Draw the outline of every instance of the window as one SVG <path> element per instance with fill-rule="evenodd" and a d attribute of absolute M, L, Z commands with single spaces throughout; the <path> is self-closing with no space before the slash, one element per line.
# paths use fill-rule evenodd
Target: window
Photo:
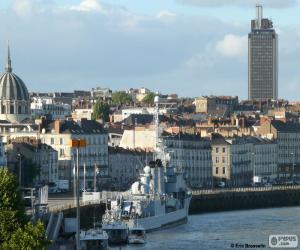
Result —
<path fill-rule="evenodd" d="M 222 149 L 223 154 L 224 153 L 225 153 L 226 150 L 224 146 Z"/>
<path fill-rule="evenodd" d="M 219 151 L 219 148 L 217 146 L 216 148 L 216 153 L 220 152 Z"/>
<path fill-rule="evenodd" d="M 222 157 L 222 163 L 225 163 L 225 157 Z"/>
<path fill-rule="evenodd" d="M 60 156 L 64 156 L 64 149 L 60 149 Z"/>
<path fill-rule="evenodd" d="M 218 172 L 219 168 L 217 166 L 216 169 L 216 174 L 218 174 L 219 170 Z"/>
<path fill-rule="evenodd" d="M 54 144 L 54 138 L 51 138 L 51 144 Z"/>
<path fill-rule="evenodd" d="M 216 163 L 219 163 L 219 157 L 216 157 Z"/>
<path fill-rule="evenodd" d="M 223 174 L 225 174 L 225 167 L 223 167 Z"/>
<path fill-rule="evenodd" d="M 60 145 L 63 145 L 64 143 L 64 142 L 63 138 L 60 138 Z"/>

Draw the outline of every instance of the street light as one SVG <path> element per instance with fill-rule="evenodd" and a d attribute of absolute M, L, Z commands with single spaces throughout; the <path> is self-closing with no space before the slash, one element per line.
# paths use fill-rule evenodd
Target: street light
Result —
<path fill-rule="evenodd" d="M 76 148 L 76 162 L 77 167 L 75 172 L 76 174 L 76 210 L 77 220 L 76 231 L 77 235 L 76 240 L 76 249 L 79 250 L 80 250 L 80 213 L 79 194 L 79 148 L 83 148 L 86 147 L 86 140 L 84 139 L 72 139 L 70 142 L 71 149 L 72 148 Z"/>
<path fill-rule="evenodd" d="M 98 191 L 97 190 L 97 186 L 96 184 L 97 182 L 97 175 L 99 174 L 99 170 L 96 163 L 95 162 L 94 169 L 94 192 Z"/>
<path fill-rule="evenodd" d="M 21 184 L 22 179 L 21 176 L 22 171 L 21 166 L 21 162 L 22 156 L 19 152 L 17 155 L 19 158 L 19 177 L 18 175 L 19 179 L 19 187 L 21 188 L 22 185 Z"/>
<path fill-rule="evenodd" d="M 253 165 L 253 183 L 255 186 L 255 180 L 256 170 L 255 157 L 255 153 L 253 152 L 250 154 L 252 155 Z"/>
<path fill-rule="evenodd" d="M 294 170 L 295 160 L 295 156 L 294 152 L 289 153 L 291 154 L 293 158 L 292 165 L 292 173 L 291 177 L 293 178 L 291 178 L 293 181 L 294 175 Z"/>

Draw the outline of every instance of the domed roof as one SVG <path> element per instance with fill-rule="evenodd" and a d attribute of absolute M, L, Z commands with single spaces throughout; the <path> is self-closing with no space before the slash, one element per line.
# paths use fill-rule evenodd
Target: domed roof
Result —
<path fill-rule="evenodd" d="M 24 100 L 28 101 L 29 100 L 29 96 L 27 88 L 23 81 L 16 75 L 12 72 L 11 62 L 10 55 L 9 46 L 8 49 L 8 54 L 7 61 L 5 69 L 6 71 L 0 78 L 0 99 L 3 100 Z"/>

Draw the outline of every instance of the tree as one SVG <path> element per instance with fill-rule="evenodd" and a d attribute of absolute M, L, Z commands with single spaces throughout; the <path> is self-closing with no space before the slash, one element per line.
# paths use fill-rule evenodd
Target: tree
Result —
<path fill-rule="evenodd" d="M 29 223 L 25 224 L 24 228 L 19 227 L 18 229 L 14 231 L 9 240 L 3 244 L 3 250 L 13 250 L 17 249 L 22 250 L 27 250 L 44 249 L 49 243 L 49 242 L 45 237 L 45 232 L 43 222 L 39 221 L 34 226 L 30 221 Z"/>
<path fill-rule="evenodd" d="M 128 104 L 132 101 L 132 99 L 131 95 L 127 93 L 124 91 L 117 91 L 112 94 L 112 103 L 117 105 L 121 105 Z"/>
<path fill-rule="evenodd" d="M 22 221 L 24 217 L 25 212 L 23 203 L 22 202 L 21 196 L 20 192 L 16 191 L 18 190 L 18 183 L 15 177 L 10 171 L 5 168 L 0 168 L 0 211 L 15 211 L 16 220 L 18 221 Z"/>
<path fill-rule="evenodd" d="M 143 102 L 148 105 L 150 105 L 154 104 L 154 99 L 156 95 L 155 93 L 151 92 L 149 93 L 144 97 Z"/>
<path fill-rule="evenodd" d="M 109 122 L 109 117 L 110 107 L 107 103 L 100 100 L 97 100 L 97 101 L 93 107 L 93 111 L 92 118 L 93 120 L 102 119 L 107 122 L 108 120 Z"/>
<path fill-rule="evenodd" d="M 0 249 L 9 250 L 15 249 L 26 250 L 44 249 L 49 243 L 45 237 L 45 231 L 43 223 L 39 222 L 37 224 L 33 224 L 27 219 L 22 201 L 20 192 L 18 188 L 18 184 L 16 179 L 14 175 L 6 168 L 0 168 L 0 238 Z"/>

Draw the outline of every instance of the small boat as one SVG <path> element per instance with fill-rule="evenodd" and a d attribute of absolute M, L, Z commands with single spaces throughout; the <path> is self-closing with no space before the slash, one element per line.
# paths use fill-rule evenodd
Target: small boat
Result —
<path fill-rule="evenodd" d="M 88 230 L 81 230 L 80 235 L 80 249 L 83 250 L 108 250 L 108 234 L 104 231 L 100 229 L 90 229 Z"/>
<path fill-rule="evenodd" d="M 107 222 L 102 224 L 102 228 L 108 235 L 108 240 L 110 244 L 126 244 L 128 239 L 128 225 L 120 220 L 115 220 L 113 221 Z"/>
<path fill-rule="evenodd" d="M 128 243 L 131 244 L 144 244 L 146 241 L 146 230 L 142 227 L 134 227 L 129 229 Z"/>

